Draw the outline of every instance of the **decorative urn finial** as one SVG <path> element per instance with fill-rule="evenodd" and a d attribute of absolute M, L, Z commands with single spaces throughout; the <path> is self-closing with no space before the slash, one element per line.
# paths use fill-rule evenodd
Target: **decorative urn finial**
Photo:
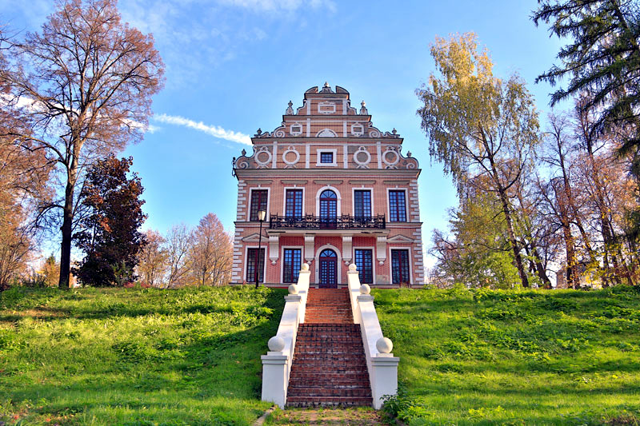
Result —
<path fill-rule="evenodd" d="M 368 115 L 368 110 L 367 110 L 365 101 L 363 100 L 361 103 L 360 115 Z"/>
<path fill-rule="evenodd" d="M 292 109 L 293 104 L 291 100 L 288 103 L 288 108 L 286 110 L 286 115 L 293 115 L 293 107 Z"/>

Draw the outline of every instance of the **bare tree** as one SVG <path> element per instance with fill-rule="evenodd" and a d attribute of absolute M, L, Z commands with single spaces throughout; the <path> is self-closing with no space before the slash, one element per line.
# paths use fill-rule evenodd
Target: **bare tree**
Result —
<path fill-rule="evenodd" d="M 192 241 L 192 231 L 188 229 L 186 225 L 180 224 L 172 227 L 169 232 L 166 239 L 166 244 L 168 268 L 168 275 L 166 281 L 166 287 L 174 287 L 185 284 L 185 280 L 189 270 L 188 256 Z"/>
<path fill-rule="evenodd" d="M 24 149 L 43 152 L 51 160 L 57 162 L 61 191 L 60 199 L 41 207 L 43 216 L 52 211 L 62 211 L 62 230 L 60 287 L 68 289 L 73 228 L 78 206 L 78 188 L 82 185 L 85 170 L 97 160 L 121 150 L 129 143 L 141 140 L 151 113 L 151 97 L 161 89 L 164 71 L 162 62 L 151 35 L 145 35 L 121 21 L 116 0 L 67 0 L 58 2 L 56 10 L 43 25 L 40 32 L 26 34 L 23 40 L 9 40 L 7 60 L 0 70 L 0 79 L 7 88 L 4 108 L 28 118 L 29 130 L 12 129 L 5 135 L 21 142 Z"/>
<path fill-rule="evenodd" d="M 166 274 L 168 267 L 168 254 L 165 246 L 166 240 L 158 231 L 150 230 L 144 233 L 147 243 L 143 250 L 139 252 L 138 256 L 139 262 L 137 267 L 138 273 L 141 277 L 144 283 L 153 286 L 158 286 L 163 284 L 163 279 Z"/>
<path fill-rule="evenodd" d="M 201 219 L 193 234 L 193 242 L 190 252 L 192 274 L 196 277 L 199 285 L 222 285 L 228 282 L 231 270 L 232 258 L 232 245 L 230 236 L 226 233 L 222 224 L 215 214 L 210 213 Z"/>

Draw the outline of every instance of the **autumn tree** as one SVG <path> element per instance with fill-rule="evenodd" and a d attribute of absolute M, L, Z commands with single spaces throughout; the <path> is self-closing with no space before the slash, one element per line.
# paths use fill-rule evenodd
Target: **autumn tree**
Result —
<path fill-rule="evenodd" d="M 190 258 L 189 254 L 193 239 L 193 233 L 185 224 L 175 225 L 170 229 L 166 238 L 166 250 L 168 266 L 168 275 L 166 281 L 166 287 L 172 288 L 185 284 L 190 270 Z"/>
<path fill-rule="evenodd" d="M 43 152 L 49 160 L 57 164 L 60 199 L 40 207 L 43 218 L 47 213 L 61 212 L 61 256 L 60 287 L 68 288 L 74 221 L 79 204 L 78 192 L 85 178 L 86 170 L 100 160 L 123 149 L 128 143 L 139 141 L 143 136 L 151 111 L 151 97 L 161 89 L 163 78 L 163 63 L 156 49 L 151 35 L 145 35 L 121 21 L 116 0 L 60 0 L 55 11 L 44 23 L 40 32 L 26 34 L 23 40 L 7 39 L 7 60 L 0 64 L 0 80 L 5 85 L 4 110 L 26 118 L 27 129 L 15 128 L 5 129 L 3 136 L 19 142 L 24 150 Z"/>
<path fill-rule="evenodd" d="M 117 159 L 112 156 L 98 162 L 88 171 L 86 182 L 81 193 L 82 205 L 88 211 L 79 222 L 79 230 L 74 236 L 77 245 L 86 255 L 80 266 L 74 272 L 83 283 L 96 286 L 122 285 L 134 280 L 134 269 L 138 262 L 138 255 L 146 243 L 144 236 L 139 230 L 147 216 L 141 211 L 144 201 L 140 198 L 143 191 L 140 179 L 135 173 L 129 177 L 132 158 Z"/>
<path fill-rule="evenodd" d="M 506 81 L 493 76 L 493 65 L 486 51 L 478 52 L 475 34 L 468 33 L 460 36 L 453 36 L 448 40 L 437 38 L 430 51 L 440 75 L 440 79 L 432 74 L 427 85 L 418 90 L 417 94 L 424 105 L 417 111 L 422 120 L 422 128 L 429 140 L 429 151 L 431 156 L 444 165 L 444 171 L 451 174 L 460 194 L 464 193 L 466 186 L 480 183 L 483 190 L 493 192 L 499 200 L 509 243 L 522 286 L 529 287 L 529 281 L 523 261 L 513 216 L 512 193 L 513 186 L 519 182 L 522 174 L 530 165 L 531 152 L 538 143 L 538 117 L 534 107 L 534 102 L 521 79 L 516 74 Z"/>
<path fill-rule="evenodd" d="M 230 236 L 226 233 L 222 224 L 215 214 L 210 213 L 203 217 L 193 232 L 193 237 L 189 255 L 190 261 L 190 267 L 198 285 L 222 285 L 228 282 L 230 276 L 232 260 L 232 244 Z"/>
<path fill-rule="evenodd" d="M 0 108 L 0 291 L 6 289 L 10 281 L 15 281 L 26 268 L 33 248 L 36 235 L 35 229 L 32 225 L 35 217 L 31 212 L 35 210 L 36 203 L 47 202 L 51 196 L 49 181 L 52 169 L 52 165 L 44 153 L 33 149 L 33 145 L 27 140 L 7 135 L 11 132 L 18 130 L 25 133 L 29 131 L 28 122 L 8 108 Z M 5 63 L 0 50 L 0 68 Z M 7 90 L 6 86 L 0 82 L 0 90 Z"/>
<path fill-rule="evenodd" d="M 431 253 L 437 260 L 434 270 L 434 275 L 439 278 L 441 286 L 459 283 L 472 287 L 510 288 L 519 282 L 518 272 L 514 265 L 512 252 L 505 227 L 505 223 L 499 198 L 492 192 L 470 190 L 461 197 L 459 208 L 450 211 L 448 236 L 440 231 L 434 231 Z"/>
<path fill-rule="evenodd" d="M 140 277 L 144 283 L 153 286 L 162 286 L 168 267 L 168 255 L 166 245 L 166 240 L 159 232 L 152 230 L 144 232 L 146 243 L 145 247 L 138 253 L 138 264 L 137 269 Z"/>

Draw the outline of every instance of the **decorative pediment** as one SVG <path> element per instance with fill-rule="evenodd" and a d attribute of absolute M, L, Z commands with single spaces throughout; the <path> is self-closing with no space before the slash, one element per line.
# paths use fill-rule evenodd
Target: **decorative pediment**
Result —
<path fill-rule="evenodd" d="M 414 243 L 414 240 L 410 238 L 403 235 L 396 235 L 392 237 L 387 239 L 387 243 L 410 243 L 408 244 Z"/>
<path fill-rule="evenodd" d="M 337 134 L 332 130 L 327 128 L 322 130 L 316 134 L 316 137 L 337 137 Z"/>
<path fill-rule="evenodd" d="M 260 238 L 258 233 L 254 233 L 244 237 L 242 240 L 244 242 L 253 242 L 258 243 Z M 264 241 L 264 238 L 263 239 Z"/>

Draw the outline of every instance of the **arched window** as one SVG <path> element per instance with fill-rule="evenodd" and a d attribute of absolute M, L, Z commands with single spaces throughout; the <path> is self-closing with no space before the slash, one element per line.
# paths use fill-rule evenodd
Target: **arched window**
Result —
<path fill-rule="evenodd" d="M 335 192 L 331 190 L 324 190 L 320 195 L 320 224 L 321 228 L 330 229 L 334 229 L 337 224 L 337 196 Z"/>

